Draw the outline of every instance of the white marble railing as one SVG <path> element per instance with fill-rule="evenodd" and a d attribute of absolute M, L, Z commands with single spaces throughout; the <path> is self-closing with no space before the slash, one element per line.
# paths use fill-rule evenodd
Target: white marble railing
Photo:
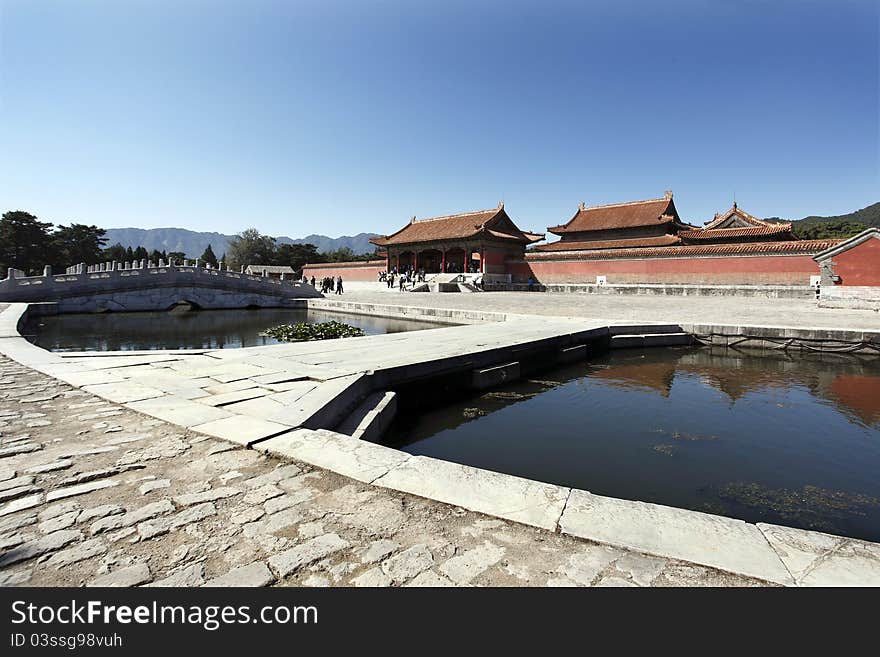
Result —
<path fill-rule="evenodd" d="M 0 300 L 11 301 L 34 301 L 72 294 L 105 293 L 119 289 L 146 288 L 156 286 L 192 285 L 245 290 L 270 294 L 282 295 L 311 287 L 298 280 L 272 278 L 267 275 L 259 276 L 196 264 L 175 264 L 142 261 L 131 263 L 103 263 L 91 266 L 81 264 L 68 268 L 64 274 L 53 274 L 51 266 L 45 266 L 43 276 L 24 276 L 20 270 L 9 268 L 6 279 L 0 281 Z"/>

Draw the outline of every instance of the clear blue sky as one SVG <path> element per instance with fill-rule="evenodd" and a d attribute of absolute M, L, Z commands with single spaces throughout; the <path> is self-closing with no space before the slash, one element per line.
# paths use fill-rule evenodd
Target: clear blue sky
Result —
<path fill-rule="evenodd" d="M 522 228 L 541 229 L 568 220 L 581 200 L 593 204 L 657 197 L 671 187 L 683 218 L 698 224 L 730 206 L 734 193 L 741 207 L 757 215 L 789 218 L 847 212 L 880 200 L 878 129 L 878 5 L 877 1 L 532 2 L 503 1 L 371 2 L 292 2 L 0 0 L 0 210 L 25 209 L 57 224 L 75 221 L 110 227 L 178 227 L 234 233 L 252 225 L 269 235 L 342 234 L 395 231 L 413 215 L 421 217 L 495 206 L 500 199 Z"/>

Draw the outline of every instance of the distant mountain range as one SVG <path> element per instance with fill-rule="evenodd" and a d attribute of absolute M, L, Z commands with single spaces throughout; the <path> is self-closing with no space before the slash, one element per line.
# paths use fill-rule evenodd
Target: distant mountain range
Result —
<path fill-rule="evenodd" d="M 124 247 L 133 247 L 142 246 L 149 251 L 156 250 L 170 252 L 184 252 L 187 258 L 198 258 L 210 244 L 218 258 L 228 250 L 229 240 L 235 236 L 212 232 L 199 232 L 178 228 L 162 228 L 148 229 L 128 228 L 106 229 L 107 246 L 119 243 Z M 361 233 L 357 235 L 334 238 L 322 235 L 311 235 L 301 238 L 292 238 L 284 236 L 276 238 L 278 244 L 300 244 L 309 243 L 316 246 L 318 252 L 334 251 L 345 247 L 349 248 L 357 255 L 374 252 L 375 246 L 368 240 L 378 235 L 371 233 Z"/>

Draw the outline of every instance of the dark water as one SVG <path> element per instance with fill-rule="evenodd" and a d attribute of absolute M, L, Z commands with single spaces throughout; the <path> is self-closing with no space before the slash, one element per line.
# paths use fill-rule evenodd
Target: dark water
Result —
<path fill-rule="evenodd" d="M 232 348 L 277 344 L 276 340 L 258 334 L 270 327 L 286 323 L 338 321 L 362 328 L 367 335 L 437 328 L 444 325 L 424 322 L 311 310 L 287 309 L 240 309 L 202 311 L 178 313 L 159 312 L 91 314 L 73 314 L 42 318 L 24 328 L 29 340 L 39 346 L 52 351 L 91 350 L 97 351 L 175 349 Z"/>
<path fill-rule="evenodd" d="M 754 522 L 771 522 L 880 541 L 880 361 L 837 356 L 790 358 L 779 355 L 738 355 L 734 350 L 656 349 L 643 351 L 619 350 L 585 364 L 560 369 L 434 409 L 403 414 L 384 441 L 406 451 L 582 489 L 598 494 L 717 513 Z M 414 402 L 402 391 L 403 408 Z"/>

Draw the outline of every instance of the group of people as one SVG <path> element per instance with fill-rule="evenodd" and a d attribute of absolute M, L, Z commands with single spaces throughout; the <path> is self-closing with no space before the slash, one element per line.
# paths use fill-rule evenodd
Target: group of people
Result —
<path fill-rule="evenodd" d="M 326 277 L 321 280 L 321 292 L 325 294 L 329 292 L 335 292 L 335 294 L 343 294 L 343 280 L 340 274 L 335 277 L 331 276 Z M 312 276 L 311 285 L 314 287 L 317 280 Z"/>
<path fill-rule="evenodd" d="M 408 266 L 399 271 L 396 267 L 387 272 L 383 271 L 378 274 L 378 282 L 386 282 L 387 288 L 393 288 L 396 281 L 402 292 L 407 287 L 411 287 L 418 283 L 425 282 L 426 273 L 424 269 L 415 270 L 412 266 Z"/>
<path fill-rule="evenodd" d="M 408 282 L 425 282 L 426 272 L 424 268 L 416 269 L 410 265 L 402 268 L 399 272 L 397 267 L 393 267 L 389 272 L 381 271 L 378 275 L 378 282 L 387 282 L 389 287 L 393 287 L 393 280 L 399 280 L 404 277 Z"/>

